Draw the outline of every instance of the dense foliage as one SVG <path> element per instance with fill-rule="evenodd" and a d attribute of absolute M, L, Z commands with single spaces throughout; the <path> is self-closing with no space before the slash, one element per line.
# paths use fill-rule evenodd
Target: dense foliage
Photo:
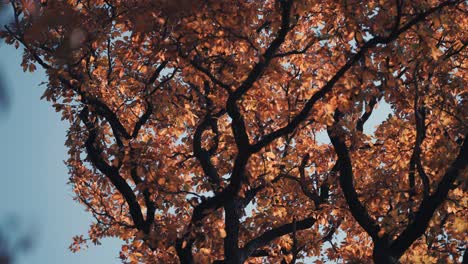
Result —
<path fill-rule="evenodd" d="M 75 237 L 71 249 L 78 250 L 89 242 L 97 244 L 103 237 L 117 237 L 125 241 L 119 256 L 127 263 L 286 263 L 338 261 L 348 263 L 444 263 L 461 262 L 467 246 L 467 97 L 467 67 L 468 21 L 466 1 L 456 0 L 379 1 L 247 0 L 138 0 L 10 0 L 9 7 L 14 14 L 11 22 L 3 28 L 0 35 L 7 43 L 24 47 L 23 68 L 33 72 L 38 65 L 46 70 L 48 81 L 43 97 L 70 123 L 67 140 L 70 181 L 77 198 L 95 218 L 87 235 Z M 363 128 L 379 103 L 392 106 L 387 119 L 373 130 Z"/>

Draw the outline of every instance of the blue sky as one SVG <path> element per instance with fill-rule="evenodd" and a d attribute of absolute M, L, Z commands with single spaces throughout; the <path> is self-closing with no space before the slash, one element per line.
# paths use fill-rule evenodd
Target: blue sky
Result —
<path fill-rule="evenodd" d="M 39 100 L 45 86 L 38 86 L 42 81 L 46 81 L 44 72 L 40 70 L 32 74 L 23 72 L 21 66 L 21 51 L 1 43 L 0 48 L 0 68 L 2 72 L 1 78 L 6 87 L 9 100 L 9 107 L 7 111 L 0 109 L 0 175 L 1 179 L 0 190 L 0 224 L 15 216 L 14 221 L 18 227 L 14 229 L 7 227 L 13 236 L 27 232 L 33 235 L 34 243 L 33 249 L 26 253 L 20 255 L 14 263 L 19 264 L 47 264 L 120 263 L 117 258 L 121 243 L 115 239 L 104 240 L 101 246 L 92 246 L 88 249 L 77 253 L 72 253 L 67 249 L 74 235 L 87 233 L 88 227 L 92 220 L 90 214 L 84 210 L 83 206 L 73 201 L 73 194 L 70 187 L 66 184 L 68 179 L 67 170 L 63 162 L 67 157 L 67 151 L 64 145 L 67 126 L 67 122 L 60 121 L 60 114 L 55 112 L 49 102 Z"/>

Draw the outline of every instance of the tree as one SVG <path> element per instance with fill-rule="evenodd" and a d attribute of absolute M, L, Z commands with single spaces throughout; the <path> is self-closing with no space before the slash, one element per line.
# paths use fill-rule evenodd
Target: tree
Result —
<path fill-rule="evenodd" d="M 460 262 L 466 249 L 467 179 L 466 112 L 467 50 L 467 4 L 462 0 L 428 1 L 326 1 L 292 0 L 236 1 L 186 0 L 128 1 L 124 0 L 90 1 L 50 1 L 15 0 L 10 3 L 16 19 L 0 33 L 7 43 L 24 46 L 23 69 L 34 71 L 37 65 L 45 69 L 49 79 L 44 95 L 70 124 L 66 145 L 70 149 L 67 164 L 76 198 L 95 218 L 87 236 L 76 236 L 70 249 L 78 251 L 88 240 L 96 244 L 104 237 L 118 237 L 126 242 L 120 253 L 122 261 L 132 263 L 292 263 L 311 256 L 317 263 L 335 259 L 349 263 L 433 263 Z M 363 128 L 378 104 L 390 104 L 392 111 L 372 134 Z M 330 143 L 316 137 L 325 134 L 329 135 Z"/>

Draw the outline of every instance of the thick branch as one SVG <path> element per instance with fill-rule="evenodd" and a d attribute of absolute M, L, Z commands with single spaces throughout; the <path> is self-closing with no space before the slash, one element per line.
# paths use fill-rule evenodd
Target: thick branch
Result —
<path fill-rule="evenodd" d="M 408 226 L 391 245 L 392 252 L 397 258 L 401 257 L 414 241 L 424 234 L 435 211 L 447 198 L 449 191 L 453 188 L 453 184 L 460 174 L 466 170 L 468 159 L 468 143 L 467 136 L 466 134 L 457 157 L 447 170 L 437 187 L 436 191 L 431 195 L 423 199 L 413 221 Z"/>
<path fill-rule="evenodd" d="M 246 259 L 257 249 L 264 246 L 268 245 L 271 241 L 284 235 L 291 233 L 295 230 L 300 231 L 298 230 L 303 230 L 307 229 L 311 227 L 316 223 L 316 219 L 312 217 L 309 217 L 302 220 L 291 223 L 285 224 L 267 231 L 261 235 L 254 239 L 248 242 L 242 249 L 242 256 Z"/>
<path fill-rule="evenodd" d="M 192 249 L 192 248 L 194 241 L 193 239 L 178 239 L 176 242 L 176 246 L 175 246 L 178 257 L 181 264 L 191 264 L 195 263 L 193 258 Z"/>
<path fill-rule="evenodd" d="M 88 110 L 86 106 L 80 114 L 80 117 L 87 129 L 89 134 L 85 144 L 89 159 L 97 169 L 109 179 L 124 198 L 129 206 L 130 214 L 136 227 L 140 230 L 144 230 L 145 222 L 141 210 L 141 208 L 133 191 L 126 181 L 120 176 L 117 168 L 108 164 L 102 157 L 96 141 L 97 136 L 96 127 L 88 120 Z"/>
<path fill-rule="evenodd" d="M 287 1 L 280 1 L 282 10 L 281 17 L 281 27 L 278 32 L 276 38 L 272 41 L 270 45 L 265 52 L 258 63 L 254 66 L 252 70 L 247 77 L 239 87 L 232 95 L 230 99 L 235 102 L 241 98 L 241 96 L 245 94 L 260 77 L 264 71 L 269 65 L 271 61 L 274 57 L 277 51 L 285 40 L 285 38 L 290 29 L 290 21 L 291 9 L 293 1 L 289 0 Z"/>
<path fill-rule="evenodd" d="M 378 233 L 380 228 L 376 221 L 369 215 L 367 210 L 359 200 L 359 198 L 354 186 L 353 179 L 353 173 L 351 160 L 348 149 L 342 136 L 337 134 L 343 131 L 332 131 L 329 129 L 327 131 L 338 157 L 340 175 L 339 179 L 341 188 L 342 188 L 345 198 L 352 214 L 356 220 L 363 228 L 374 240 L 378 239 Z"/>
<path fill-rule="evenodd" d="M 208 178 L 211 184 L 212 184 L 217 188 L 220 184 L 220 179 L 218 173 L 216 169 L 211 162 L 210 151 L 204 149 L 201 144 L 203 132 L 209 128 L 213 129 L 213 132 L 218 133 L 217 129 L 216 120 L 208 113 L 205 117 L 200 123 L 197 127 L 194 134 L 193 144 L 193 148 L 194 156 L 198 159 L 203 170 L 205 174 Z"/>
<path fill-rule="evenodd" d="M 153 201 L 151 201 L 151 196 L 150 191 L 149 191 L 147 186 L 145 186 L 143 190 L 143 195 L 145 203 L 147 208 L 145 225 L 144 227 L 144 231 L 145 233 L 149 233 L 154 222 L 155 217 L 154 217 L 156 209 L 156 207 Z M 138 164 L 134 163 L 132 166 L 130 173 L 135 185 L 142 184 L 143 184 L 143 181 L 138 174 L 138 172 L 137 168 Z"/>
<path fill-rule="evenodd" d="M 246 131 L 245 123 L 242 115 L 236 102 L 246 93 L 261 76 L 274 57 L 277 51 L 285 40 L 285 38 L 290 29 L 290 18 L 291 8 L 293 1 L 289 0 L 287 1 L 280 1 L 282 9 L 281 18 L 281 27 L 275 39 L 271 43 L 265 52 L 261 57 L 259 62 L 254 67 L 247 77 L 242 83 L 228 98 L 226 106 L 227 112 L 232 119 L 232 128 L 236 143 L 240 152 L 250 152 L 249 148 L 250 146 L 247 132 Z"/>

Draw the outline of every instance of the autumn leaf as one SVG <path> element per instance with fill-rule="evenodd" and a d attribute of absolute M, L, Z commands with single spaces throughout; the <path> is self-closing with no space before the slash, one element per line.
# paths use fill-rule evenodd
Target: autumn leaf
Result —
<path fill-rule="evenodd" d="M 7 44 L 24 48 L 22 66 L 24 71 L 35 72 L 37 67 L 44 69 L 48 78 L 43 96 L 69 125 L 66 142 L 69 183 L 77 200 L 94 219 L 88 233 L 74 238 L 70 250 L 77 251 L 85 247 L 88 240 L 96 244 L 105 237 L 116 237 L 125 242 L 119 256 L 123 263 L 309 263 L 312 257 L 320 262 L 357 263 L 446 263 L 461 259 L 466 246 L 466 141 L 467 25 L 464 1 L 295 1 L 291 0 L 233 1 L 140 1 L 130 4 L 125 1 L 23 1 L 11 0 L 15 15 L 11 24 L 0 30 L 0 36 Z"/>

